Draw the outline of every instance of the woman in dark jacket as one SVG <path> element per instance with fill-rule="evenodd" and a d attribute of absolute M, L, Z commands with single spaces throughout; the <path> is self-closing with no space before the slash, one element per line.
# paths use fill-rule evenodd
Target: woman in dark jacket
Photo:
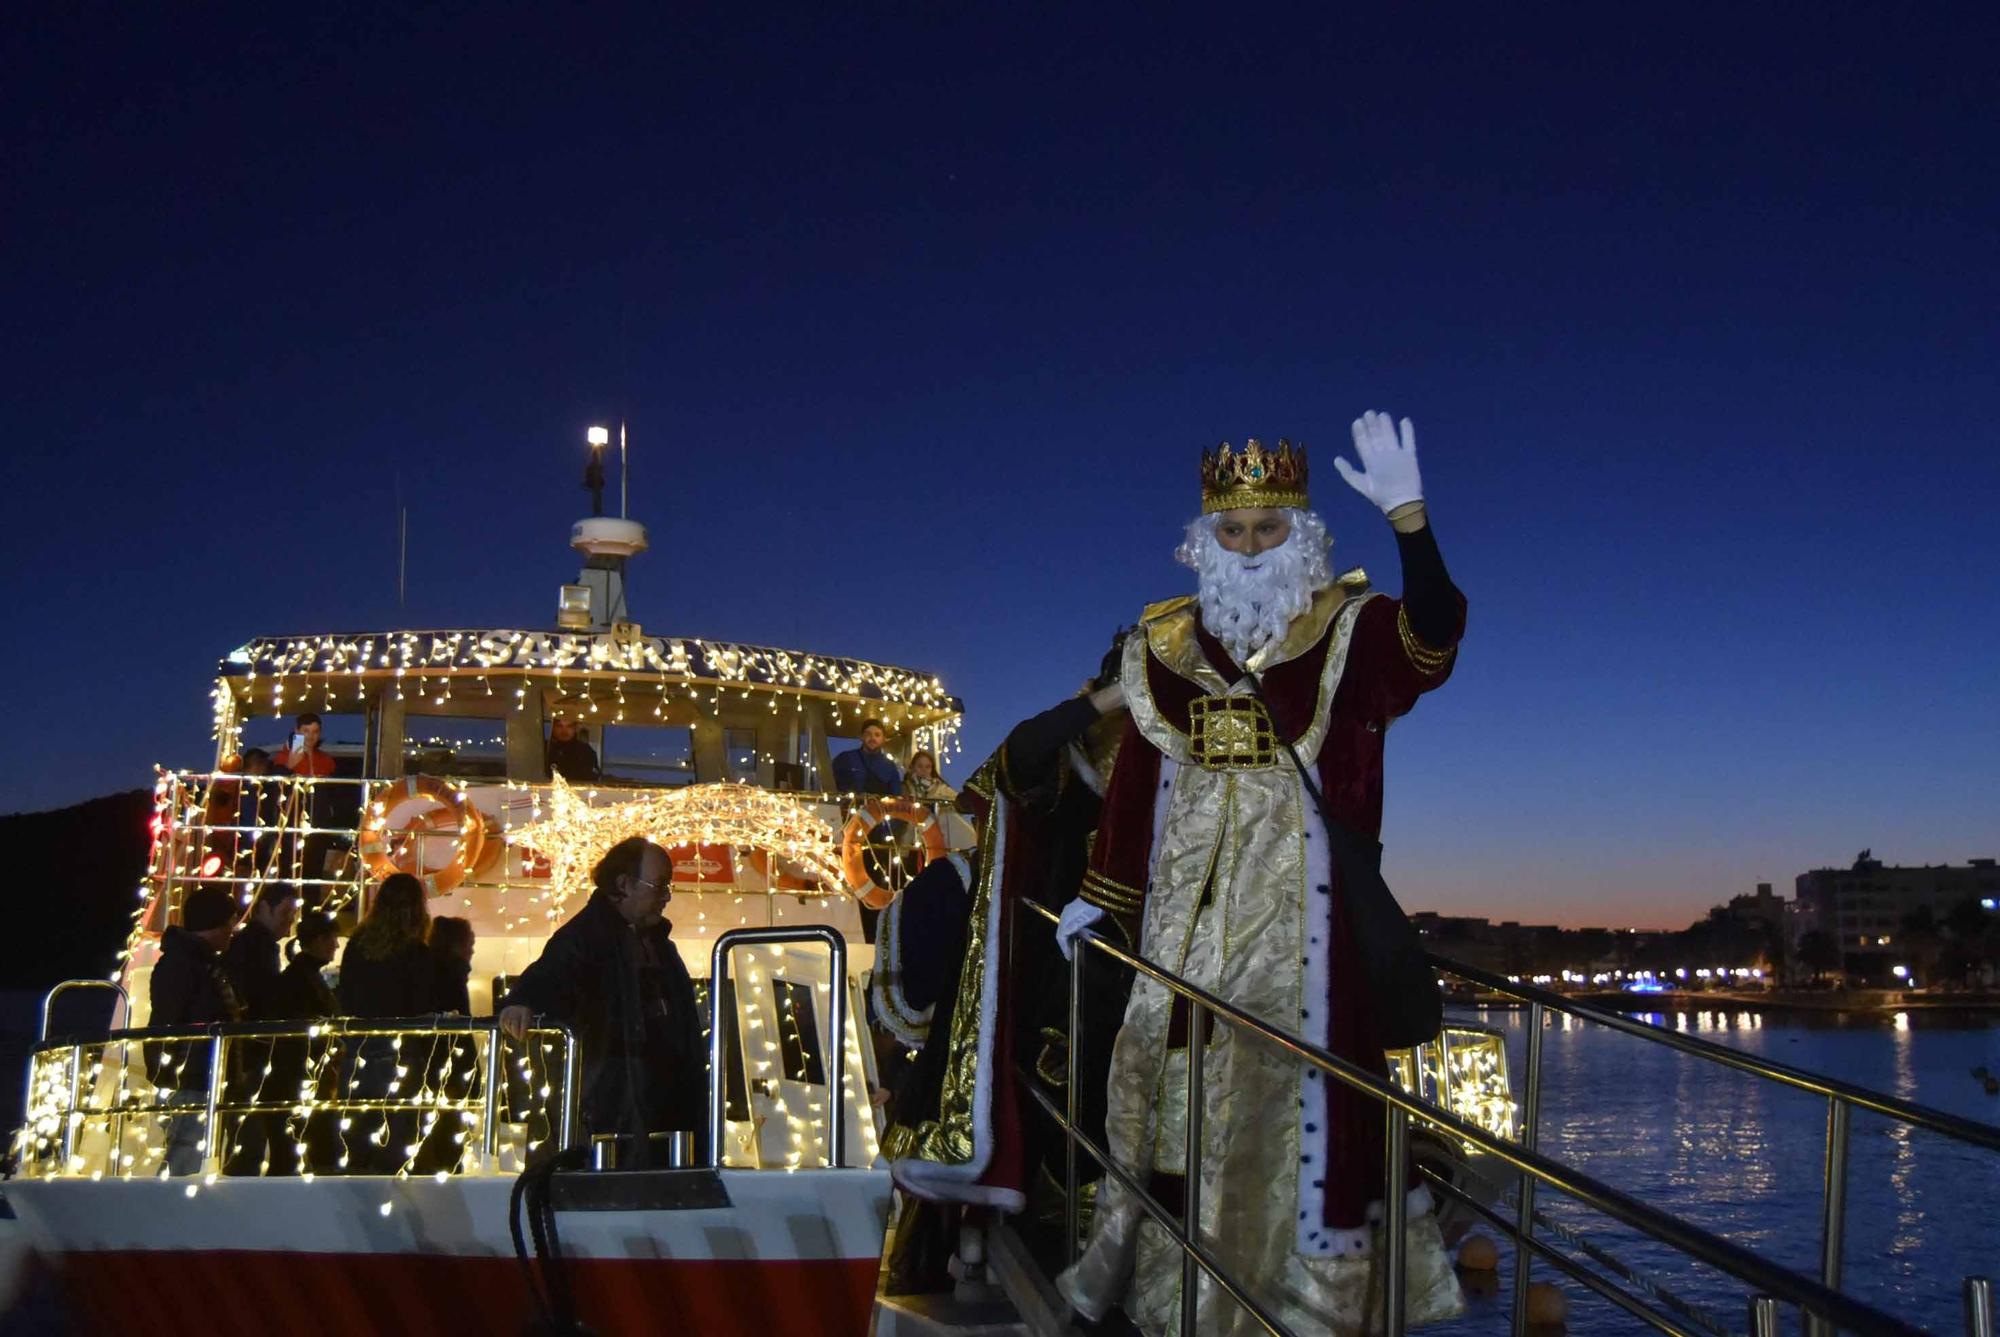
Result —
<path fill-rule="evenodd" d="M 342 956 L 337 993 L 343 1015 L 362 1018 L 411 1017 L 435 1012 L 433 970 L 425 938 L 429 922 L 424 885 L 412 875 L 396 872 L 380 883 L 368 912 L 348 942 Z"/>
<path fill-rule="evenodd" d="M 415 876 L 397 872 L 379 884 L 369 910 L 343 950 L 337 992 L 343 1016 L 358 1019 L 408 1018 L 434 1013 L 434 970 L 424 936 L 429 922 L 424 886 Z M 346 1087 L 357 1100 L 410 1102 L 409 1111 L 356 1113 L 346 1136 L 347 1168 L 352 1173 L 393 1174 L 413 1163 L 409 1148 L 419 1140 L 417 1107 L 428 1067 L 429 1045 L 417 1049 L 388 1037 L 363 1037 Z"/>

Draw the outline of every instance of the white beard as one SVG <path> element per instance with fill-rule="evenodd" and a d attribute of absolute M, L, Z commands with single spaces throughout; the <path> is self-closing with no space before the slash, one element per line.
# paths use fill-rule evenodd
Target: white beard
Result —
<path fill-rule="evenodd" d="M 1296 528 L 1283 544 L 1248 558 L 1225 549 L 1211 537 L 1194 556 L 1203 625 L 1226 647 L 1239 665 L 1268 643 L 1283 636 L 1293 619 L 1310 608 L 1315 593 L 1325 585 L 1325 558 L 1313 563 Z"/>

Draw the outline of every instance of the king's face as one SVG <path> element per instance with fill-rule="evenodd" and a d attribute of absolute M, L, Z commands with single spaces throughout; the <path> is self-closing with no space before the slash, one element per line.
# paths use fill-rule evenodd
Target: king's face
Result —
<path fill-rule="evenodd" d="M 1291 522 L 1283 510 L 1274 508 L 1240 508 L 1218 512 L 1214 533 L 1220 547 L 1248 558 L 1281 546 L 1291 535 Z"/>

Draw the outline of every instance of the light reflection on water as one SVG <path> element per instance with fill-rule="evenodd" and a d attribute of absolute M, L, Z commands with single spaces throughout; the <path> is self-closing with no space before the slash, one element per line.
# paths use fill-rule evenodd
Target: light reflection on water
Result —
<path fill-rule="evenodd" d="M 1827 1112 L 1821 1099 L 1560 1015 L 1545 1032 L 1540 1148 L 1612 1185 L 1809 1275 L 1817 1275 Z M 1968 1274 L 2000 1274 L 2000 1156 L 1855 1111 L 1850 1136 L 1845 1288 L 1863 1299 L 1937 1331 L 1958 1330 L 1960 1282 Z M 2000 1016 L 1914 1012 L 1882 1015 L 1706 1011 L 1645 1014 L 1649 1023 L 1986 1122 L 2000 1124 L 2000 1098 L 1989 1097 L 1970 1072 L 1980 1065 L 2000 1073 Z M 1741 1330 L 1748 1298 L 1738 1285 L 1565 1200 L 1543 1196 L 1551 1215 Z M 1568 1282 L 1572 1335 L 1605 1337 L 1639 1330 L 1637 1322 Z M 1506 1032 L 1517 1097 L 1522 1094 L 1526 1014 L 1510 1009 L 1480 1010 L 1469 1016 Z M 1475 1301 L 1466 1319 L 1430 1330 L 1450 1334 L 1505 1331 L 1505 1285 L 1495 1298 Z"/>

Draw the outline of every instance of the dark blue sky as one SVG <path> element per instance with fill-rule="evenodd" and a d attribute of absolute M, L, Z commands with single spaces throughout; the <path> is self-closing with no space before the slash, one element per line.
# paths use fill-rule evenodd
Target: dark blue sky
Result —
<path fill-rule="evenodd" d="M 1728 894 L 1873 849 L 1908 863 L 2000 853 L 1997 326 L 2000 224 L 1991 9 L 1799 7 L 1400 7 L 1393 16 L 1175 8 L 874 7 L 866 16 L 473 12 L 61 9 L 5 21 L 0 400 L 13 697 L 0 810 L 53 807 L 204 759 L 213 660 L 254 633 L 546 623 L 565 578 L 583 425 L 624 415 L 633 423 L 634 505 L 657 545 L 634 569 L 634 610 L 649 630 L 779 644 L 935 668 L 968 703 L 967 758 L 1077 685 L 1117 624 L 1189 583 L 1170 553 L 1197 501 L 1196 454 L 1219 438 L 1304 437 L 1341 561 L 1397 586 L 1387 527 L 1329 467 L 1364 407 L 1413 416 L 1440 541 L 1472 607 L 1458 675 L 1393 734 L 1386 829 L 1392 878 L 1412 905 L 1559 922 L 1680 923 Z M 412 520 L 408 608 L 395 603 L 397 486 Z"/>

